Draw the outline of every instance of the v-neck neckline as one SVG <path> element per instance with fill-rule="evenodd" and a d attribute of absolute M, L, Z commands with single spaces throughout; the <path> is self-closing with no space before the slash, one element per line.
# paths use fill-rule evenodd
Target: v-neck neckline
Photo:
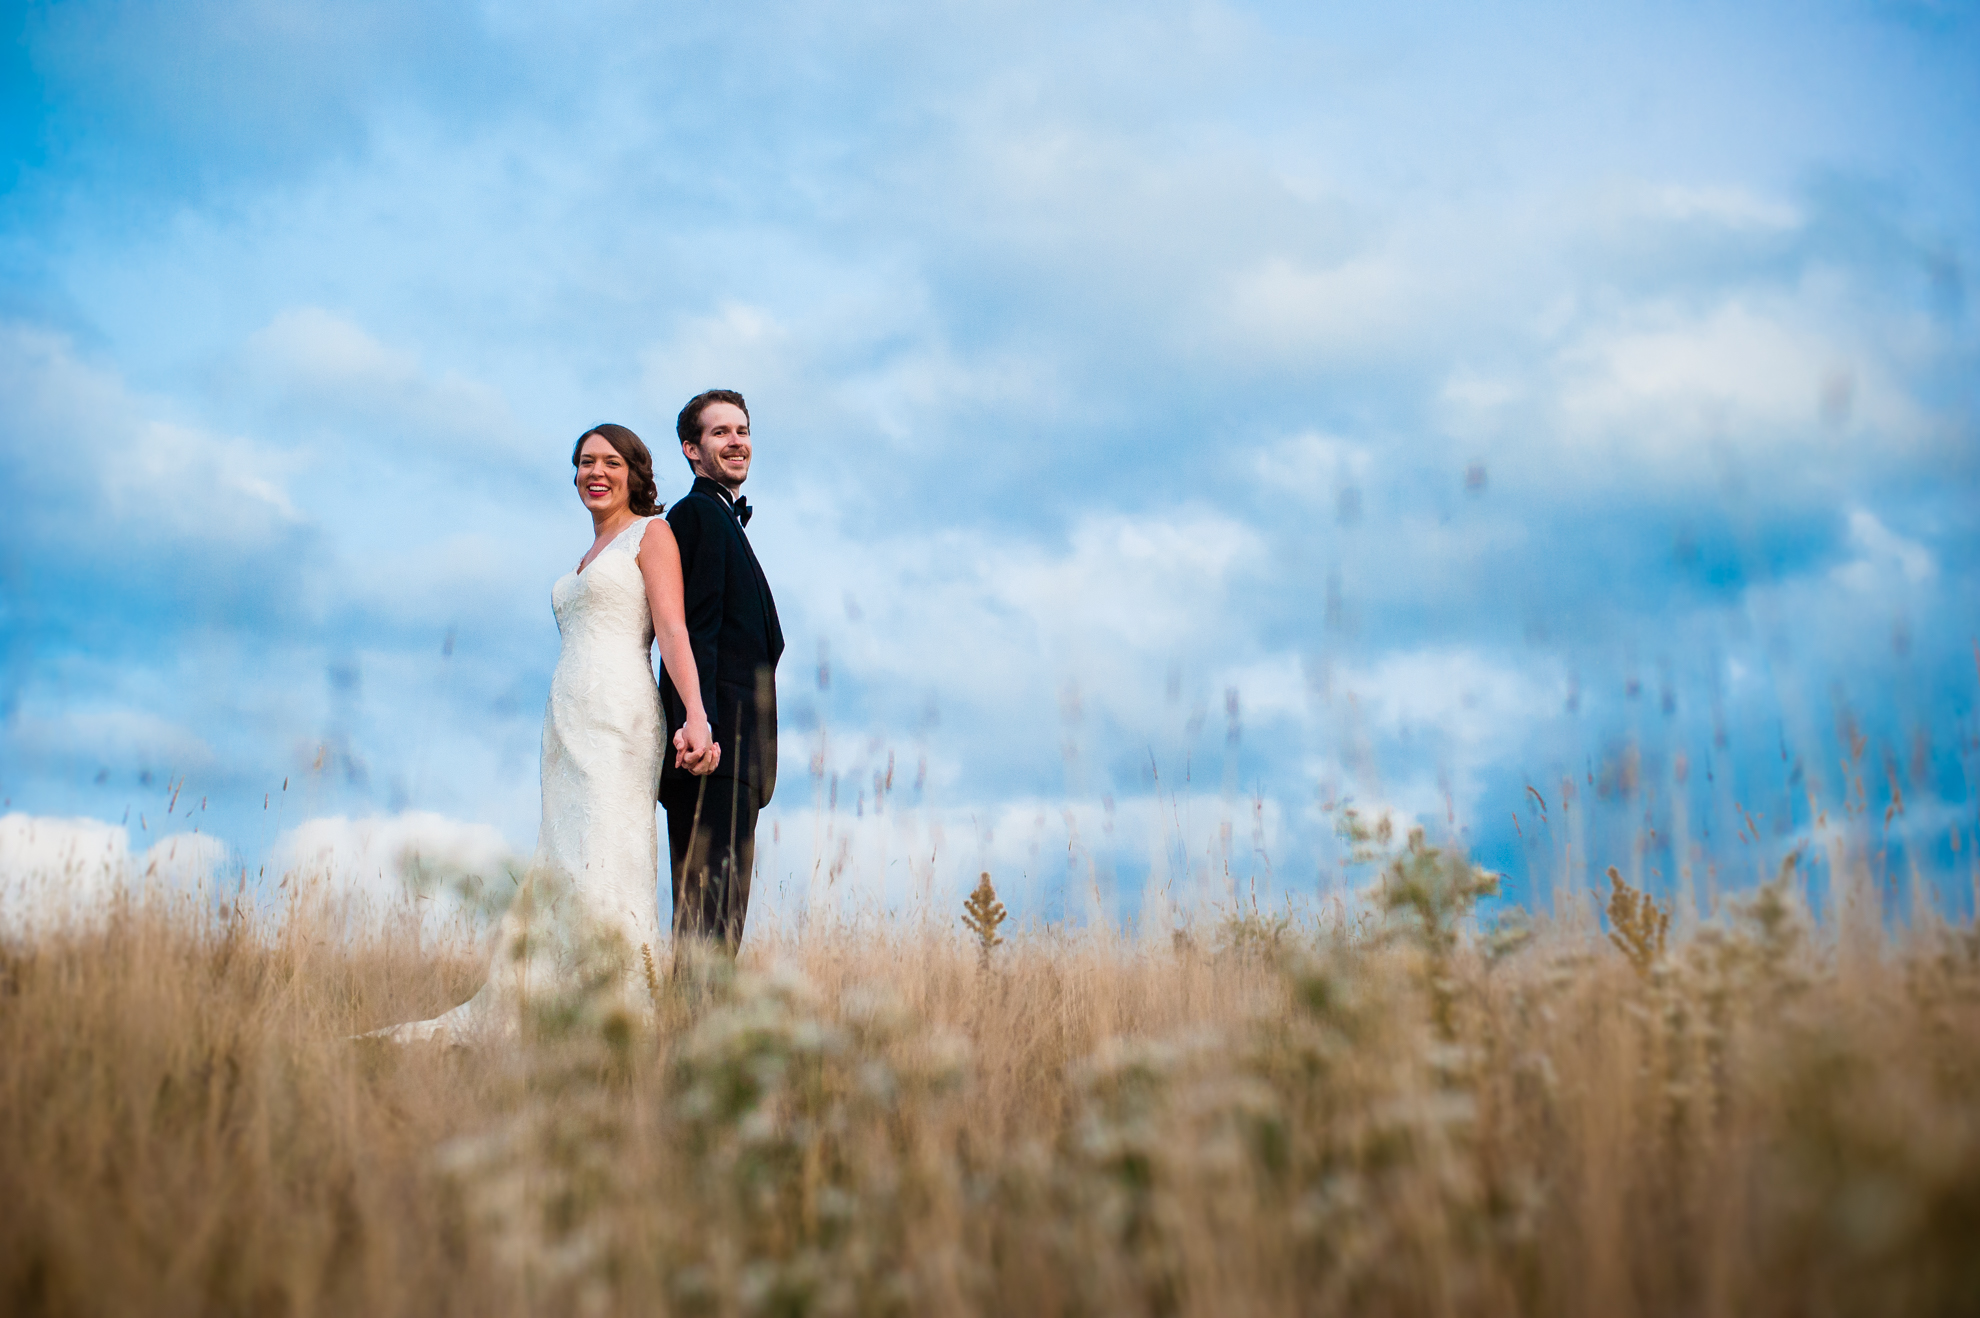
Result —
<path fill-rule="evenodd" d="M 621 539 L 625 533 L 646 519 L 636 518 L 593 553 L 583 558 L 573 574 L 576 577 L 581 578 L 588 567 L 593 565 Z"/>

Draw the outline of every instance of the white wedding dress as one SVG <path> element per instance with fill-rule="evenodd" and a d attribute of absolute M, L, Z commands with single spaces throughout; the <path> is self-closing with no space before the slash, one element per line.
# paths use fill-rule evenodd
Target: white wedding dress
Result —
<path fill-rule="evenodd" d="M 552 587 L 552 603 L 562 640 L 542 728 L 541 829 L 529 872 L 501 925 L 487 982 L 471 1000 L 434 1019 L 389 1027 L 375 1033 L 402 1042 L 436 1039 L 458 1042 L 515 1032 L 532 1000 L 574 990 L 609 993 L 637 1014 L 651 1013 L 646 976 L 658 953 L 656 799 L 665 733 L 650 652 L 655 630 L 637 557 L 649 518 L 637 518 L 586 566 L 562 577 Z"/>

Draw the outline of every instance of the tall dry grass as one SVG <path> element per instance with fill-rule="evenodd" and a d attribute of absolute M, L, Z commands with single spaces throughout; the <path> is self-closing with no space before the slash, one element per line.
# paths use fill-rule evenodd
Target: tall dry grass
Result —
<path fill-rule="evenodd" d="M 298 910 L 262 922 L 163 896 L 123 903 L 99 928 L 5 949 L 0 991 L 0 1307 L 18 1314 L 988 1313 L 1801 1314 L 1980 1313 L 1980 936 L 1931 922 L 1848 946 L 1812 924 L 1790 873 L 1658 953 L 1641 906 L 1618 908 L 1635 934 L 1612 943 L 1588 923 L 1476 930 L 1465 915 L 1490 878 L 1420 843 L 1390 858 L 1373 920 L 1342 929 L 1244 917 L 1151 947 L 1089 932 L 1015 934 L 985 956 L 958 923 L 881 923 L 754 941 L 736 971 L 697 962 L 659 983 L 655 1031 L 578 986 L 545 1001 L 517 1045 L 459 1052 L 348 1041 L 352 1032 L 437 1011 L 472 988 L 474 960 L 418 946 L 414 926 L 359 937 Z"/>

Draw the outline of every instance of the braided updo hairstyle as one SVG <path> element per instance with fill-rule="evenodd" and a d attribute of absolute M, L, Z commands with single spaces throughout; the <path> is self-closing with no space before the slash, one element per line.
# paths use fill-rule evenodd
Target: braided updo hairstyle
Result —
<path fill-rule="evenodd" d="M 628 469 L 629 510 L 636 516 L 656 516 L 660 509 L 650 453 L 638 436 L 627 427 L 611 423 L 605 423 L 590 428 L 581 435 L 574 446 L 571 461 L 575 469 L 585 441 L 594 434 L 606 439 L 625 461 Z"/>

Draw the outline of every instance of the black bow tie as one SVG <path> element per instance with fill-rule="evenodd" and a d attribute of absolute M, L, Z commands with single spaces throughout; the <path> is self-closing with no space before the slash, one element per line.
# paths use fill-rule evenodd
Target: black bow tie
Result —
<path fill-rule="evenodd" d="M 745 498 L 738 496 L 733 501 L 732 508 L 741 525 L 746 527 L 752 516 L 753 510 Z"/>

